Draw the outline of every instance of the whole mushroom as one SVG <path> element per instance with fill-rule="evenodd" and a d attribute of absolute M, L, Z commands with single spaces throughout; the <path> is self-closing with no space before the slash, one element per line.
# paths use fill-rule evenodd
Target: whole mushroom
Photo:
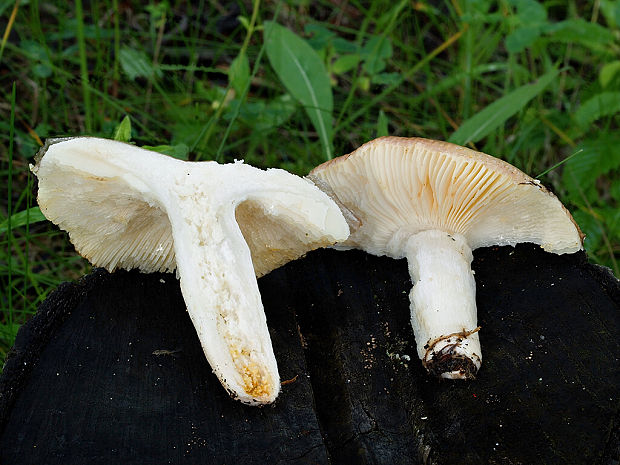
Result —
<path fill-rule="evenodd" d="M 261 170 L 242 163 L 186 162 L 127 144 L 103 139 L 82 137 L 49 141 L 41 151 L 32 170 L 38 178 L 38 203 L 45 216 L 68 232 L 78 252 L 95 265 L 109 270 L 137 268 L 144 272 L 176 270 L 187 309 L 208 360 L 219 379 L 232 397 L 251 405 L 272 403 L 279 393 L 280 381 L 256 278 L 313 249 L 346 239 L 350 230 L 337 205 L 309 181 L 278 169 Z"/>
<path fill-rule="evenodd" d="M 475 377 L 482 361 L 475 295 L 476 287 L 471 265 L 474 248 L 496 245 L 513 245 L 523 242 L 539 244 L 545 251 L 560 254 L 577 252 L 582 249 L 583 235 L 571 216 L 558 199 L 537 181 L 506 162 L 485 154 L 449 143 L 418 138 L 382 137 L 365 144 L 350 154 L 329 161 L 315 168 L 308 176 L 340 205 L 351 227 L 351 236 L 339 246 L 359 248 L 372 254 L 407 259 L 413 287 L 410 293 L 411 321 L 416 340 L 418 356 L 430 373 L 443 378 L 464 379 Z"/>

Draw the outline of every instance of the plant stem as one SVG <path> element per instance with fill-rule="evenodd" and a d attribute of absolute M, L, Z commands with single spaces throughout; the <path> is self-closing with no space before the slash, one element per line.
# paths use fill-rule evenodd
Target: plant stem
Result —
<path fill-rule="evenodd" d="M 1 61 L 4 49 L 6 44 L 17 14 L 19 5 L 19 0 L 16 0 L 12 11 L 7 24 L 2 38 L 2 42 L 0 44 L 0 61 Z"/>
<path fill-rule="evenodd" d="M 115 89 L 120 79 L 119 65 L 120 47 L 120 36 L 119 17 L 118 0 L 113 0 L 114 20 L 114 52 L 113 75 Z"/>
<path fill-rule="evenodd" d="M 79 51 L 82 89 L 83 94 L 84 108 L 85 128 L 87 133 L 91 133 L 93 128 L 92 125 L 92 117 L 88 68 L 84 30 L 84 26 L 82 0 L 75 0 L 77 27 L 77 36 Z"/>
<path fill-rule="evenodd" d="M 15 120 L 15 107 L 16 85 L 13 81 L 11 97 L 11 107 L 9 131 L 8 171 L 7 202 L 7 261 L 8 287 L 7 291 L 8 309 L 8 321 L 11 328 L 13 324 L 13 304 L 12 293 L 13 289 L 12 276 L 12 264 L 13 260 L 12 245 L 12 238 L 13 234 L 12 229 L 12 199 L 13 151 Z"/>
<path fill-rule="evenodd" d="M 246 97 L 251 82 L 258 71 L 259 67 L 265 48 L 265 40 L 262 45 L 256 60 L 250 77 L 243 91 L 242 95 L 240 95 L 238 101 L 233 110 L 233 116 L 230 121 L 223 136 L 217 151 L 215 158 L 218 162 L 221 161 L 221 157 L 224 146 L 239 112 L 241 106 Z M 254 0 L 253 10 L 247 33 L 239 55 L 245 54 L 249 45 L 250 39 L 255 29 L 255 25 L 260 5 L 260 0 Z M 273 18 L 277 18 L 278 9 Z"/>

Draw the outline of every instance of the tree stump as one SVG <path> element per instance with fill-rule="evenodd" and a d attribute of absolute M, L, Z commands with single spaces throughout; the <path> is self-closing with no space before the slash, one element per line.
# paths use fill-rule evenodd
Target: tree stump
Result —
<path fill-rule="evenodd" d="M 588 263 L 584 253 L 560 256 L 545 253 L 533 245 L 476 249 L 473 266 L 476 275 L 478 315 L 483 354 L 483 365 L 475 381 L 441 381 L 428 377 L 417 357 L 409 317 L 410 282 L 406 262 L 350 251 L 318 250 L 258 280 L 284 388 L 275 405 L 263 408 L 248 407 L 230 399 L 209 367 L 188 317 L 175 275 L 95 271 L 78 282 L 60 286 L 19 333 L 0 380 L 0 464 L 276 464 L 617 464 L 620 459 L 619 423 L 620 285 L 608 270 Z"/>

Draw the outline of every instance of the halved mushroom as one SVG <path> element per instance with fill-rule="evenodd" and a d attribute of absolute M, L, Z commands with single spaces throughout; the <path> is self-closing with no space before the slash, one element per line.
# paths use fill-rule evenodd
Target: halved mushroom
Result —
<path fill-rule="evenodd" d="M 145 272 L 177 270 L 186 305 L 207 358 L 217 376 L 233 398 L 252 405 L 273 402 L 280 391 L 279 376 L 255 275 L 262 275 L 310 250 L 347 239 L 348 226 L 337 206 L 310 182 L 279 169 L 261 170 L 242 163 L 186 162 L 120 142 L 94 138 L 51 140 L 41 151 L 36 165 L 32 169 L 39 179 L 38 202 L 45 216 L 68 232 L 76 250 L 94 264 L 110 270 L 137 268 Z"/>
<path fill-rule="evenodd" d="M 410 294 L 412 326 L 415 334 L 418 355 L 429 372 L 444 378 L 474 378 L 481 364 L 481 352 L 476 315 L 475 282 L 471 266 L 473 249 L 493 245 L 513 245 L 523 242 L 539 243 L 546 251 L 559 254 L 575 252 L 582 249 L 583 236 L 571 216 L 558 199 L 538 182 L 506 162 L 482 153 L 448 143 L 415 138 L 383 137 L 365 144 L 350 154 L 329 161 L 315 168 L 309 176 L 318 186 L 331 195 L 347 214 L 352 233 L 341 246 L 356 247 L 373 254 L 407 259 L 413 288 Z"/>

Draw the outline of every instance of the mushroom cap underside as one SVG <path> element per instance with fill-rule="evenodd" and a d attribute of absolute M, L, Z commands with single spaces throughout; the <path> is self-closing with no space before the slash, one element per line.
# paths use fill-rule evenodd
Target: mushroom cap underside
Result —
<path fill-rule="evenodd" d="M 112 152 L 130 158 L 139 148 L 127 144 L 90 138 L 73 138 L 48 141 L 37 157 L 37 163 L 32 169 L 38 179 L 38 192 L 37 199 L 42 212 L 51 221 L 67 232 L 77 251 L 94 265 L 104 267 L 109 270 L 137 268 L 144 272 L 171 271 L 176 267 L 171 228 L 167 213 L 155 193 L 134 182 L 135 177 L 131 176 L 108 155 Z M 158 154 L 153 153 L 152 165 L 157 165 Z"/>
<path fill-rule="evenodd" d="M 357 221 L 356 225 L 351 224 L 352 233 L 342 245 L 360 248 L 375 254 L 403 258 L 404 243 L 411 235 L 421 231 L 434 229 L 463 235 L 472 249 L 493 245 L 513 245 L 523 242 L 537 243 L 547 251 L 557 253 L 571 253 L 582 249 L 583 236 L 570 214 L 557 198 L 536 180 L 509 164 L 492 156 L 450 143 L 417 138 L 383 137 L 366 143 L 350 154 L 329 161 L 315 168 L 308 176 L 320 186 L 325 185 L 337 202 L 350 211 Z"/>
<path fill-rule="evenodd" d="M 111 270 L 137 268 L 144 272 L 171 271 L 176 267 L 172 228 L 165 208 L 166 186 L 181 165 L 209 167 L 218 172 L 205 178 L 205 184 L 216 175 L 219 185 L 215 190 L 222 197 L 227 185 L 236 186 L 228 203 L 222 207 L 235 209 L 236 219 L 250 250 L 256 275 L 261 276 L 312 249 L 332 244 L 347 237 L 348 228 L 335 204 L 314 185 L 282 170 L 271 169 L 264 171 L 240 163 L 221 165 L 214 162 L 185 162 L 128 144 L 104 139 L 81 137 L 49 141 L 37 156 L 37 163 L 33 170 L 39 181 L 38 201 L 44 215 L 68 233 L 77 251 L 95 265 Z M 244 196 L 241 180 L 232 177 L 226 182 L 221 180 L 222 176 L 232 176 L 239 170 L 256 173 L 265 187 L 264 192 L 250 184 Z M 138 169 L 124 161 L 133 159 L 143 163 Z M 141 169 L 148 180 L 139 178 Z"/>

